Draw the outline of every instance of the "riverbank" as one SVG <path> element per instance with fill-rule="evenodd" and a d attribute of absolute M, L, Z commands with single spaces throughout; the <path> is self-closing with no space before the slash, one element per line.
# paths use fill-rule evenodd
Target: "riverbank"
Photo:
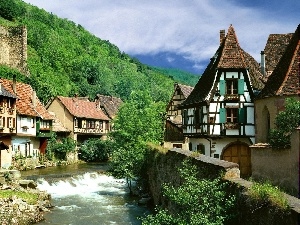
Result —
<path fill-rule="evenodd" d="M 36 189 L 37 186 L 35 182 L 30 180 L 23 180 L 18 178 L 20 178 L 16 170 L 12 173 L 8 170 L 0 170 L 0 219 L 1 225 L 12 225 L 33 224 L 38 222 L 44 219 L 44 213 L 50 211 L 48 209 L 52 207 L 50 202 L 51 196 L 44 191 Z"/>

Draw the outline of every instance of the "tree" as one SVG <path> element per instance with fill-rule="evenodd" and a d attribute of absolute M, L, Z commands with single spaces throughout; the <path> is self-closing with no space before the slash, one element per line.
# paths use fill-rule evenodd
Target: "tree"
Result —
<path fill-rule="evenodd" d="M 6 19 L 11 21 L 17 17 L 23 14 L 25 10 L 25 9 L 16 3 L 15 0 L 0 0 L 0 16 Z"/>
<path fill-rule="evenodd" d="M 285 110 L 281 112 L 276 116 L 275 120 L 275 124 L 276 128 L 271 130 L 269 136 L 269 141 L 270 145 L 274 148 L 288 148 L 290 145 L 290 138 L 292 133 L 297 126 L 299 126 L 300 122 L 300 102 L 293 98 L 287 98 L 286 101 Z"/>
<path fill-rule="evenodd" d="M 67 138 L 57 139 L 57 137 L 54 133 L 50 139 L 49 138 L 48 144 L 46 150 L 46 155 L 49 160 L 56 160 L 54 159 L 61 160 L 66 160 L 67 158 L 67 153 L 75 151 L 76 145 L 75 141 L 73 139 L 69 138 Z"/>
<path fill-rule="evenodd" d="M 146 148 L 146 143 L 150 142 L 157 143 L 162 142 L 163 132 L 163 120 L 162 116 L 164 111 L 164 105 L 153 101 L 150 95 L 147 91 L 135 91 L 130 94 L 129 100 L 122 105 L 114 122 L 114 130 L 111 134 L 111 137 L 114 141 L 115 145 L 111 160 L 111 171 L 113 175 L 119 178 L 127 178 L 129 188 L 131 191 L 131 180 L 141 177 L 142 169 L 144 164 Z"/>
<path fill-rule="evenodd" d="M 198 225 L 222 225 L 227 218 L 228 220 L 230 213 L 227 212 L 234 206 L 235 201 L 235 197 L 227 194 L 226 189 L 226 183 L 222 182 L 220 178 L 212 180 L 198 178 L 198 171 L 195 165 L 190 164 L 188 160 L 185 160 L 179 170 L 180 177 L 183 179 L 183 183 L 178 186 L 173 186 L 166 184 L 163 187 L 163 193 L 173 206 L 174 212 L 171 212 L 166 209 L 156 209 L 157 213 L 154 215 L 149 215 L 142 219 L 142 225 L 152 225 L 156 224 L 165 225 L 181 225 L 185 224 Z"/>

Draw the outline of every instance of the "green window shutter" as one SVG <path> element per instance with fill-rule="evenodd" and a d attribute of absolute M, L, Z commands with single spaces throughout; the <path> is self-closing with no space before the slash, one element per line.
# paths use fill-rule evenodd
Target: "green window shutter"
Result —
<path fill-rule="evenodd" d="M 219 84 L 220 94 L 221 95 L 223 95 L 223 97 L 226 93 L 226 81 L 224 80 L 220 80 Z"/>
<path fill-rule="evenodd" d="M 244 112 L 246 112 L 245 108 L 239 108 L 238 122 L 241 123 L 245 123 L 246 121 L 246 113 Z"/>
<path fill-rule="evenodd" d="M 187 110 L 184 110 L 183 113 L 184 119 L 183 117 L 184 123 L 184 125 L 187 125 L 188 123 L 188 114 Z"/>
<path fill-rule="evenodd" d="M 238 94 L 244 94 L 244 79 L 239 79 L 238 82 Z"/>
<path fill-rule="evenodd" d="M 226 109 L 224 108 L 220 108 L 220 116 L 219 117 L 220 123 L 226 123 Z"/>

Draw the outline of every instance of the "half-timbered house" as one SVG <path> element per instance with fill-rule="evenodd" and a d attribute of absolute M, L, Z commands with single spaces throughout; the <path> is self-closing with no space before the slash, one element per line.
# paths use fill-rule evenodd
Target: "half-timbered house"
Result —
<path fill-rule="evenodd" d="M 14 155 L 19 155 L 25 157 L 36 157 L 41 153 L 45 153 L 48 138 L 50 138 L 52 133 L 52 122 L 53 118 L 48 112 L 44 106 L 39 100 L 35 92 L 29 84 L 22 83 L 15 80 L 1 79 L 2 85 L 12 94 L 17 95 L 16 106 L 16 121 L 15 134 L 12 138 L 12 142 L 11 143 Z"/>
<path fill-rule="evenodd" d="M 193 89 L 194 88 L 186 85 L 175 83 L 174 86 L 174 91 L 172 97 L 167 106 L 166 112 L 166 116 L 164 136 L 164 147 L 169 148 L 175 148 L 173 147 L 181 148 L 187 150 L 188 150 L 188 139 L 183 136 L 182 125 L 182 111 L 177 107 L 189 96 Z"/>
<path fill-rule="evenodd" d="M 240 164 L 241 176 L 249 176 L 251 173 L 251 154 L 249 146 L 255 142 L 254 111 L 254 97 L 257 92 L 263 88 L 263 84 L 261 78 L 260 66 L 254 59 L 240 47 L 235 31 L 232 25 L 228 29 L 227 35 L 224 30 L 220 30 L 220 45 L 218 49 L 210 60 L 210 62 L 193 90 L 186 100 L 180 106 L 183 111 L 183 130 L 184 136 L 188 137 L 190 141 L 190 150 L 196 151 L 209 156 L 222 159 Z"/>

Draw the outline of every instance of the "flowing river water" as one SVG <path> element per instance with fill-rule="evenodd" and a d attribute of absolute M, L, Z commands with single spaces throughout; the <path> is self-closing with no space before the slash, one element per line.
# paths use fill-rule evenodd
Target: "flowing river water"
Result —
<path fill-rule="evenodd" d="M 45 214 L 45 220 L 39 223 L 41 225 L 49 224 L 62 225 L 109 225 L 113 224 L 120 225 L 138 225 L 142 222 L 137 218 L 149 213 L 147 208 L 137 204 L 138 199 L 129 196 L 125 180 L 112 178 L 102 173 L 107 169 L 107 164 L 76 164 L 78 165 L 63 166 L 40 169 L 29 171 L 22 171 L 22 179 L 32 179 L 37 181 L 39 190 L 46 190 L 51 195 L 53 208 L 50 212 Z"/>

